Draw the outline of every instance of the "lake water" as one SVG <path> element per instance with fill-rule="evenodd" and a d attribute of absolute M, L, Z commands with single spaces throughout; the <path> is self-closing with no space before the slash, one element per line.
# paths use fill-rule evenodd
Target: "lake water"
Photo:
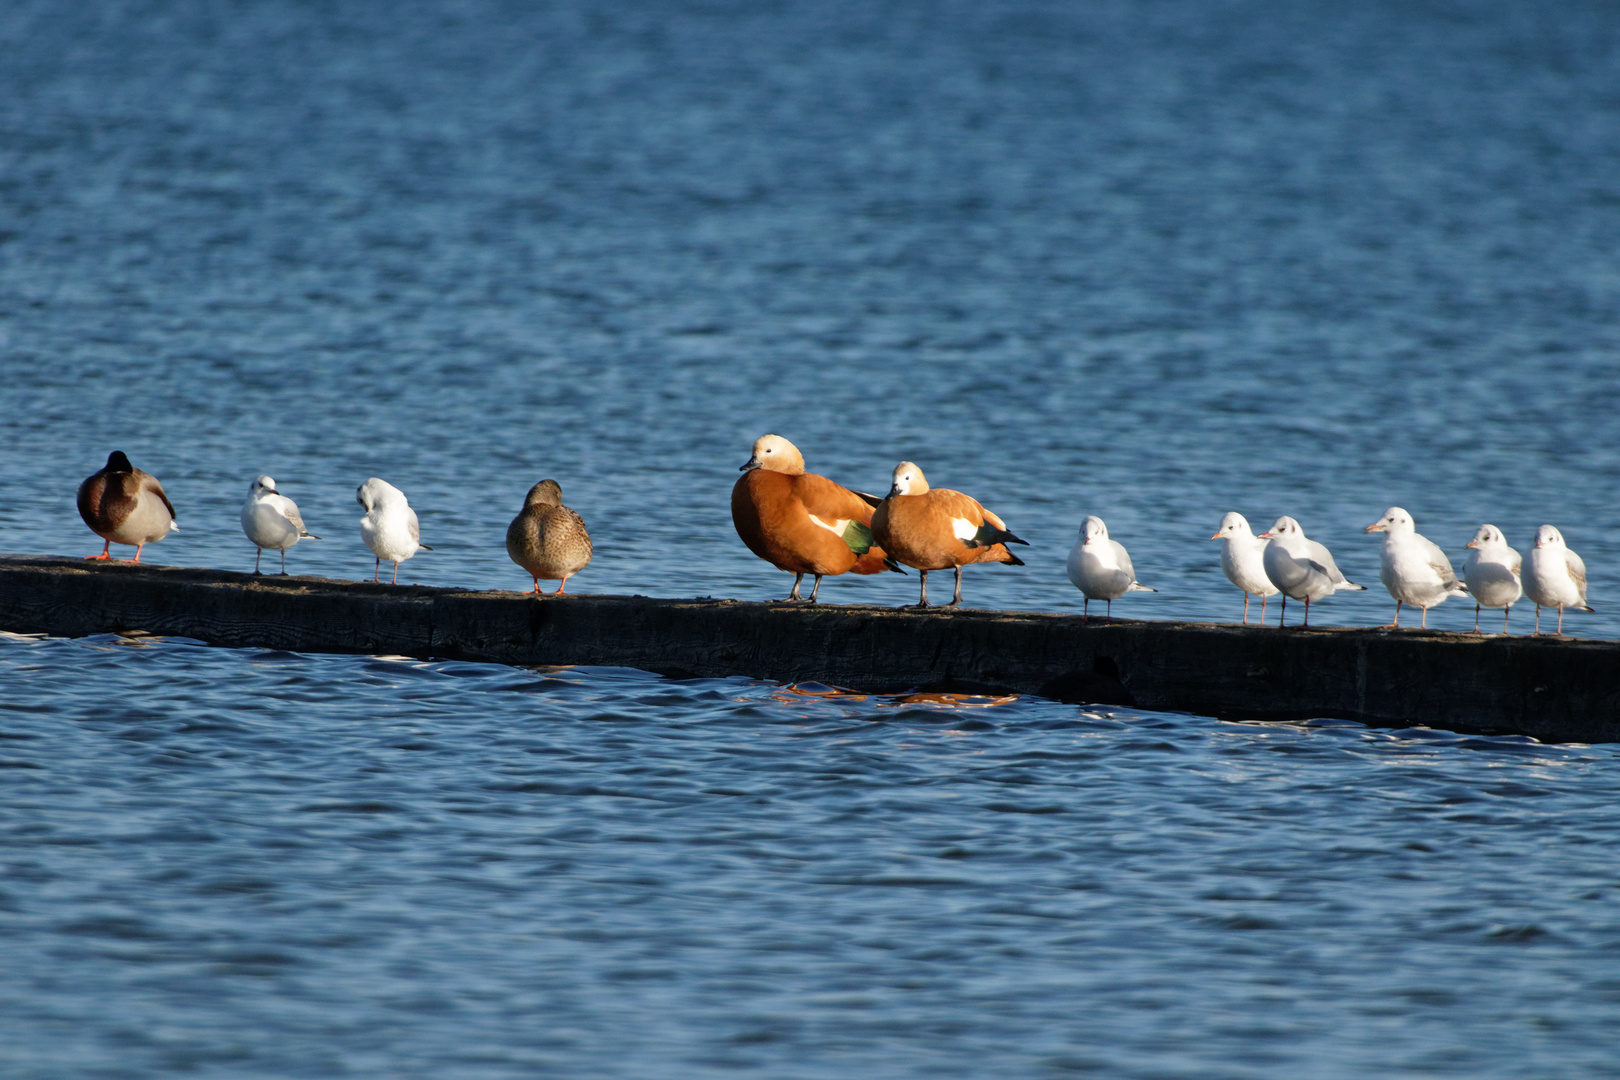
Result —
<path fill-rule="evenodd" d="M 1331 598 L 1312 622 L 1373 626 L 1391 615 L 1366 524 L 1397 503 L 1455 557 L 1484 520 L 1521 548 L 1549 521 L 1587 558 L 1595 613 L 1565 619 L 1582 636 L 1620 635 L 1620 361 L 1620 10 L 1608 4 L 890 3 L 130 3 L 14 2 L 0 20 L 0 551 L 84 555 L 100 548 L 73 512 L 74 488 L 116 448 L 165 481 L 183 529 L 146 552 L 151 562 L 248 569 L 237 513 L 255 474 L 273 474 L 321 539 L 290 552 L 292 570 L 355 579 L 372 569 L 352 492 L 373 474 L 407 491 L 433 548 L 402 566 L 402 581 L 522 589 L 500 541 L 528 486 L 551 475 L 591 526 L 598 556 L 570 591 L 771 598 L 790 586 L 735 539 L 726 497 L 754 437 L 772 430 L 797 442 L 812 470 L 878 492 L 900 458 L 985 502 L 1031 543 L 1025 567 L 967 571 L 970 606 L 1075 611 L 1062 563 L 1085 514 L 1103 515 L 1148 585 L 1118 615 L 1233 620 L 1242 609 L 1208 538 L 1224 511 L 1295 516 L 1369 592 Z M 1324 725 L 1264 726 L 1040 702 L 912 702 L 805 695 L 766 683 L 204 650 L 185 642 L 0 640 L 0 923 L 0 1070 L 8 1076 L 779 1076 L 1619 1076 L 1613 750 Z M 916 576 L 828 580 L 824 602 L 913 602 Z M 1452 600 L 1429 625 L 1467 629 L 1473 606 Z"/>

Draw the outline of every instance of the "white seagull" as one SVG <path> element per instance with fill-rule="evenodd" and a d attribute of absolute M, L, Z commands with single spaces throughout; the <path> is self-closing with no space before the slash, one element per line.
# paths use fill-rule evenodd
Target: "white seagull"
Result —
<path fill-rule="evenodd" d="M 263 549 L 280 549 L 282 564 L 281 574 L 285 575 L 285 552 L 302 538 L 321 539 L 306 530 L 297 506 L 293 501 L 277 491 L 274 479 L 267 475 L 260 475 L 251 484 L 249 497 L 241 512 L 240 519 L 246 537 L 256 545 L 255 575 L 260 574 L 260 561 Z"/>
<path fill-rule="evenodd" d="M 1523 569 L 1522 577 L 1524 594 L 1536 605 L 1535 633 L 1539 636 L 1539 613 L 1542 606 L 1558 609 L 1558 624 L 1555 633 L 1561 636 L 1562 615 L 1565 607 L 1574 607 L 1587 612 L 1595 611 L 1587 603 L 1587 577 L 1584 562 L 1576 553 L 1568 549 L 1559 530 L 1550 524 L 1544 524 L 1537 531 L 1535 547 Z"/>
<path fill-rule="evenodd" d="M 1506 634 L 1511 606 L 1523 595 L 1520 553 L 1508 545 L 1502 532 L 1495 525 L 1483 524 L 1466 547 L 1470 549 L 1464 563 L 1463 574 L 1469 593 L 1476 601 L 1476 619 L 1475 632 L 1479 633 L 1479 616 L 1481 606 L 1504 609 L 1503 633 Z"/>
<path fill-rule="evenodd" d="M 1243 623 L 1247 626 L 1250 595 L 1262 598 L 1262 626 L 1265 619 L 1267 598 L 1280 592 L 1266 575 L 1263 563 L 1263 552 L 1267 544 L 1254 535 L 1246 518 L 1238 512 L 1228 512 L 1221 520 L 1219 530 L 1210 539 L 1225 541 L 1221 554 L 1221 566 L 1228 580 L 1244 592 L 1244 610 Z"/>
<path fill-rule="evenodd" d="M 1067 573 L 1070 580 L 1084 595 L 1083 618 L 1088 617 L 1089 599 L 1105 599 L 1111 617 L 1111 601 L 1131 591 L 1157 591 L 1138 582 L 1128 553 L 1122 545 L 1110 539 L 1105 523 L 1099 516 L 1085 517 L 1076 542 L 1067 559 Z"/>
<path fill-rule="evenodd" d="M 380 561 L 385 558 L 394 563 L 393 583 L 397 584 L 398 563 L 410 558 L 419 550 L 434 550 L 420 542 L 418 519 L 402 491 L 373 476 L 357 488 L 357 502 L 368 512 L 361 520 L 362 539 L 377 557 L 373 581 L 379 581 Z"/>
<path fill-rule="evenodd" d="M 1340 590 L 1364 590 L 1366 587 L 1349 582 L 1337 567 L 1331 554 L 1325 546 L 1306 537 L 1298 521 L 1286 515 L 1279 518 L 1269 530 L 1259 536 L 1270 541 L 1263 552 L 1263 564 L 1267 577 L 1284 595 L 1278 626 L 1284 625 L 1287 598 L 1305 601 L 1306 609 L 1303 625 L 1308 626 L 1309 604 Z"/>
<path fill-rule="evenodd" d="M 1399 615 L 1403 604 L 1418 606 L 1422 612 L 1421 624 L 1425 629 L 1427 608 L 1440 604 L 1451 595 L 1466 595 L 1467 590 L 1456 574 L 1448 557 L 1440 547 L 1417 532 L 1411 515 L 1400 507 L 1390 507 L 1381 518 L 1365 528 L 1366 533 L 1385 532 L 1381 548 L 1380 580 L 1397 603 L 1394 619 L 1387 627 L 1399 629 Z"/>

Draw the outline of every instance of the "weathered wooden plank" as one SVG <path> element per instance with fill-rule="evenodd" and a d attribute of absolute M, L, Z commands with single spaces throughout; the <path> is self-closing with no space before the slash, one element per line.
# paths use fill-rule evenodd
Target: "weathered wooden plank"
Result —
<path fill-rule="evenodd" d="M 0 556 L 0 629 L 68 636 L 130 631 L 190 637 L 221 646 L 274 648 L 305 652 L 389 653 L 532 665 L 611 665 L 698 676 L 741 675 L 790 682 L 813 680 L 870 692 L 921 688 L 1000 689 L 1085 701 L 1258 718 L 1344 717 L 1372 722 L 1517 732 L 1554 740 L 1620 741 L 1620 643 L 1412 631 L 1273 628 L 1095 619 L 1087 626 L 1076 616 L 968 610 L 919 612 L 873 607 L 815 606 L 581 595 L 561 599 L 301 577 L 257 577 L 233 572 Z"/>

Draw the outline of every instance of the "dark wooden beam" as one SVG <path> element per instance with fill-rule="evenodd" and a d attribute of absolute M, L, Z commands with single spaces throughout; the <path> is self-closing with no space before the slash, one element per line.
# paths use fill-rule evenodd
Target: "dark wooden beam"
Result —
<path fill-rule="evenodd" d="M 604 665 L 636 667 L 679 676 L 746 676 L 788 682 L 812 681 L 872 692 L 930 689 L 1040 693 L 1066 701 L 1120 704 L 1238 718 L 1339 717 L 1375 723 L 1521 733 L 1559 741 L 1620 741 L 1620 642 L 1403 630 L 1261 628 L 1214 624 L 1092 619 L 1088 626 L 1078 616 L 972 610 L 918 612 L 885 608 L 581 595 L 557 598 L 297 577 L 263 577 L 220 571 L 0 556 L 0 630 L 70 636 L 133 631 L 197 639 L 214 645 L 316 652 L 401 654 L 525 665 Z"/>

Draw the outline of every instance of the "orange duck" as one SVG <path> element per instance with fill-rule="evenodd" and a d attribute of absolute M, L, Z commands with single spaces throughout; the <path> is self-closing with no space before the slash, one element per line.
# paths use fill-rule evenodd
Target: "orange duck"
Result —
<path fill-rule="evenodd" d="M 872 574 L 890 570 L 905 572 L 873 542 L 870 527 L 878 498 L 849 490 L 820 475 L 805 473 L 803 457 L 794 445 L 778 435 L 764 435 L 754 443 L 751 459 L 739 469 L 744 473 L 733 488 L 731 503 L 733 522 L 740 538 L 755 555 L 778 568 L 797 575 L 787 601 L 803 601 L 800 591 L 803 575 L 814 574 L 815 582 L 808 601 L 815 604 L 822 577 L 847 573 Z"/>
<path fill-rule="evenodd" d="M 968 495 L 949 489 L 930 489 L 922 471 L 914 463 L 903 461 L 894 469 L 891 489 L 872 517 L 871 529 L 875 540 L 893 558 L 922 572 L 920 608 L 929 606 L 925 589 L 928 571 L 955 568 L 955 593 L 948 607 L 961 604 L 961 569 L 964 564 L 986 562 L 1025 565 L 1005 547 L 1008 543 L 1028 544 L 1008 531 L 1001 519 Z"/>

